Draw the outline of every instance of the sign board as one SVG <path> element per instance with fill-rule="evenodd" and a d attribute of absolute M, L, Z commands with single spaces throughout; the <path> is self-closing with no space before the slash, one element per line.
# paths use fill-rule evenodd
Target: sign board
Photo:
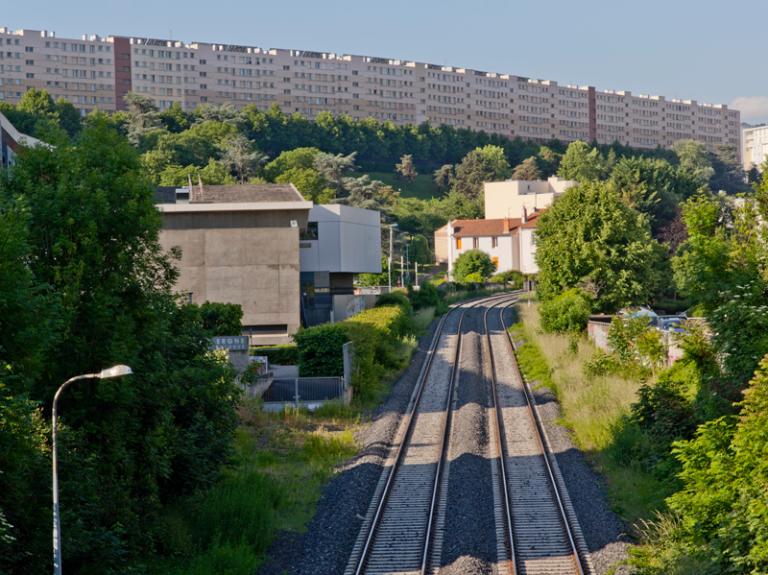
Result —
<path fill-rule="evenodd" d="M 234 351 L 249 351 L 249 336 L 216 336 L 212 338 L 209 347 L 210 349 Z"/>

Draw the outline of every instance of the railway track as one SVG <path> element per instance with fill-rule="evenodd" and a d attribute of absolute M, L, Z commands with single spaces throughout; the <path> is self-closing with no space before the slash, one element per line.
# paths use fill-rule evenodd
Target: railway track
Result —
<path fill-rule="evenodd" d="M 452 414 L 451 404 L 456 381 L 461 350 L 461 328 L 465 312 L 481 303 L 511 297 L 506 294 L 454 307 L 440 320 L 418 378 L 414 393 L 404 414 L 389 457 L 374 495 L 372 506 L 363 523 L 346 571 L 345 575 L 378 574 L 422 574 L 427 572 L 430 556 L 435 515 L 439 502 L 439 495 Z"/>
<path fill-rule="evenodd" d="M 488 448 L 493 470 L 489 476 L 494 482 L 494 514 L 497 526 L 498 572 L 535 575 L 540 573 L 589 575 L 592 570 L 584 569 L 578 545 L 567 509 L 570 504 L 564 497 L 548 454 L 547 441 L 528 390 L 514 363 L 513 345 L 504 323 L 503 313 L 514 301 L 512 293 L 455 306 L 438 323 L 409 404 L 403 416 L 370 506 L 351 554 L 345 575 L 380 574 L 417 575 L 439 572 L 443 526 L 447 509 L 447 457 L 452 427 L 453 405 L 462 351 L 462 326 L 466 312 L 478 306 L 485 306 L 482 317 L 486 341 L 482 355 L 489 354 L 493 417 L 488 418 L 492 441 Z M 496 313 L 500 327 L 492 334 L 488 319 Z M 504 362 L 495 361 L 494 353 L 508 354 Z M 524 417 L 521 408 L 525 406 L 528 413 Z"/>
<path fill-rule="evenodd" d="M 515 575 L 589 575 L 593 573 L 585 540 L 546 435 L 546 431 L 538 413 L 535 398 L 529 385 L 517 366 L 515 354 L 516 346 L 509 332 L 504 313 L 511 304 L 487 307 L 484 313 L 484 324 L 492 375 L 491 386 L 495 418 L 495 454 L 500 462 L 498 475 L 502 484 L 504 520 L 503 528 L 508 548 L 507 571 Z M 495 314 L 498 328 L 491 328 L 489 317 Z"/>

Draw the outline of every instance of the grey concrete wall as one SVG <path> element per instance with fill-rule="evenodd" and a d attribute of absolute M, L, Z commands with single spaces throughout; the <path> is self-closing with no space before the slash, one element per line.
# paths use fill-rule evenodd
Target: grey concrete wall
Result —
<path fill-rule="evenodd" d="M 287 324 L 287 334 L 258 336 L 251 337 L 255 343 L 287 343 L 300 324 L 299 229 L 290 227 L 231 227 L 227 225 L 239 220 L 244 224 L 257 222 L 258 218 L 236 218 L 226 212 L 220 218 L 218 214 L 196 214 L 194 218 L 187 214 L 163 214 L 164 228 L 160 235 L 161 246 L 167 250 L 176 245 L 182 249 L 182 257 L 179 263 L 180 275 L 176 288 L 178 292 L 191 292 L 193 302 L 200 303 L 207 301 L 241 304 L 243 310 L 243 326 Z M 275 224 L 280 221 L 278 217 L 274 217 Z M 297 218 L 293 215 L 282 220 Z"/>

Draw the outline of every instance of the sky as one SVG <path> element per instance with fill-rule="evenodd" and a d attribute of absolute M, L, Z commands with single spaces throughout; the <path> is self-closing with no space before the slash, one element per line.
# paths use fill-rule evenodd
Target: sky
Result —
<path fill-rule="evenodd" d="M 768 122 L 768 75 L 760 72 L 765 67 L 765 23 L 768 19 L 768 3 L 764 0 L 740 0 L 736 3 L 711 0 L 411 0 L 365 0 L 214 0 L 210 2 L 167 0 L 56 0 L 1 1 L 0 27 L 54 30 L 59 37 L 79 37 L 83 34 L 139 36 L 247 45 L 265 48 L 289 48 L 405 59 L 552 80 L 562 84 L 575 84 L 712 103 L 725 103 L 742 111 L 742 122 Z"/>

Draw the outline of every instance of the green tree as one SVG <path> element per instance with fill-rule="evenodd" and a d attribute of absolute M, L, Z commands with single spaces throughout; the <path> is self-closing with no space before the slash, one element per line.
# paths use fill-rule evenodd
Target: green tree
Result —
<path fill-rule="evenodd" d="M 673 144 L 672 149 L 677 157 L 680 169 L 694 181 L 696 182 L 698 187 L 708 186 L 710 179 L 715 173 L 712 167 L 710 156 L 704 144 L 694 140 L 678 140 Z"/>
<path fill-rule="evenodd" d="M 242 134 L 237 134 L 224 142 L 221 162 L 230 167 L 234 175 L 240 183 L 243 183 L 256 174 L 260 168 L 267 161 L 267 156 L 261 152 L 246 138 Z"/>
<path fill-rule="evenodd" d="M 520 180 L 533 181 L 542 179 L 541 172 L 538 167 L 536 157 L 531 156 L 516 166 L 511 175 L 511 180 Z"/>
<path fill-rule="evenodd" d="M 468 282 L 477 280 L 481 281 L 485 281 L 496 271 L 496 267 L 487 254 L 479 250 L 468 250 L 460 255 L 456 260 L 454 264 L 453 275 L 455 280 L 459 282 Z"/>
<path fill-rule="evenodd" d="M 592 182 L 569 189 L 552 207 L 541 215 L 537 229 L 538 290 L 542 300 L 551 299 L 569 288 L 580 287 L 594 298 L 596 310 L 613 311 L 627 305 L 648 302 L 660 286 L 660 266 L 663 255 L 663 249 L 651 236 L 647 218 L 625 204 L 618 195 L 606 183 Z"/>
<path fill-rule="evenodd" d="M 584 141 L 577 140 L 569 144 L 567 149 L 560 162 L 558 170 L 558 176 L 566 179 L 575 180 L 582 183 L 601 179 L 605 172 L 605 162 L 598 148 L 592 147 Z"/>
<path fill-rule="evenodd" d="M 418 174 L 413 162 L 413 156 L 410 154 L 404 154 L 400 159 L 399 163 L 395 165 L 395 171 L 407 182 L 413 182 Z"/>
<path fill-rule="evenodd" d="M 448 191 L 451 187 L 454 175 L 454 166 L 451 164 L 445 164 L 433 172 L 433 179 L 437 187 L 443 192 Z"/>
<path fill-rule="evenodd" d="M 504 150 L 498 146 L 488 145 L 481 148 L 477 148 L 466 155 L 456 167 L 451 191 L 471 199 L 476 199 L 482 197 L 483 182 L 502 180 L 508 178 L 511 172 Z"/>
<path fill-rule="evenodd" d="M 317 156 L 321 153 L 319 149 L 312 147 L 302 147 L 280 153 L 276 158 L 268 163 L 264 169 L 265 175 L 269 181 L 274 181 L 281 174 L 291 169 L 315 169 L 314 163 Z"/>
<path fill-rule="evenodd" d="M 129 141 L 135 145 L 141 145 L 142 141 L 149 133 L 159 129 L 160 125 L 157 108 L 153 101 L 150 97 L 132 92 L 130 92 L 123 97 L 126 105 L 126 131 Z"/>
<path fill-rule="evenodd" d="M 57 386 L 73 374 L 93 372 L 115 363 L 128 363 L 136 374 L 127 379 L 82 382 L 67 390 L 62 404 L 60 477 L 65 563 L 88 573 L 124 569 L 127 558 L 138 558 L 153 547 L 158 528 L 155 521 L 163 503 L 213 482 L 228 455 L 236 423 L 235 406 L 238 396 L 229 367 L 209 355 L 201 318 L 177 306 L 171 290 L 177 273 L 159 243 L 160 216 L 153 203 L 153 186 L 143 177 L 137 152 L 103 114 L 92 114 L 74 144 L 25 151 L 7 177 L 0 179 L 0 223 L 0 234 L 6 225 L 20 241 L 1 263 L 28 300 L 21 307 L 19 296 L 4 303 L 3 327 L 27 324 L 29 313 L 35 313 L 36 352 L 0 349 L 0 444 L 0 508 L 15 540 L 5 539 L 1 561 L 17 561 L 10 570 L 35 573 L 49 569 L 49 554 L 30 556 L 29 551 L 48 548 L 50 532 L 34 497 L 18 498 L 23 485 L 47 485 L 50 475 L 38 461 L 46 455 L 40 446 L 44 430 L 36 405 L 49 406 Z M 24 198 L 23 218 L 9 208 Z M 7 511 L 18 504 L 32 506 L 22 513 Z M 18 434 L 30 435 L 20 444 Z"/>
<path fill-rule="evenodd" d="M 203 328 L 211 336 L 225 336 L 240 335 L 242 332 L 242 320 L 243 314 L 241 306 L 237 304 L 220 303 L 207 301 L 199 306 Z"/>
<path fill-rule="evenodd" d="M 670 224 L 677 214 L 677 207 L 683 197 L 677 192 L 679 180 L 677 170 L 670 164 L 663 160 L 638 157 L 620 159 L 614 167 L 611 174 L 610 182 L 628 205 L 648 215 L 652 229 L 656 233 L 662 228 Z"/>

